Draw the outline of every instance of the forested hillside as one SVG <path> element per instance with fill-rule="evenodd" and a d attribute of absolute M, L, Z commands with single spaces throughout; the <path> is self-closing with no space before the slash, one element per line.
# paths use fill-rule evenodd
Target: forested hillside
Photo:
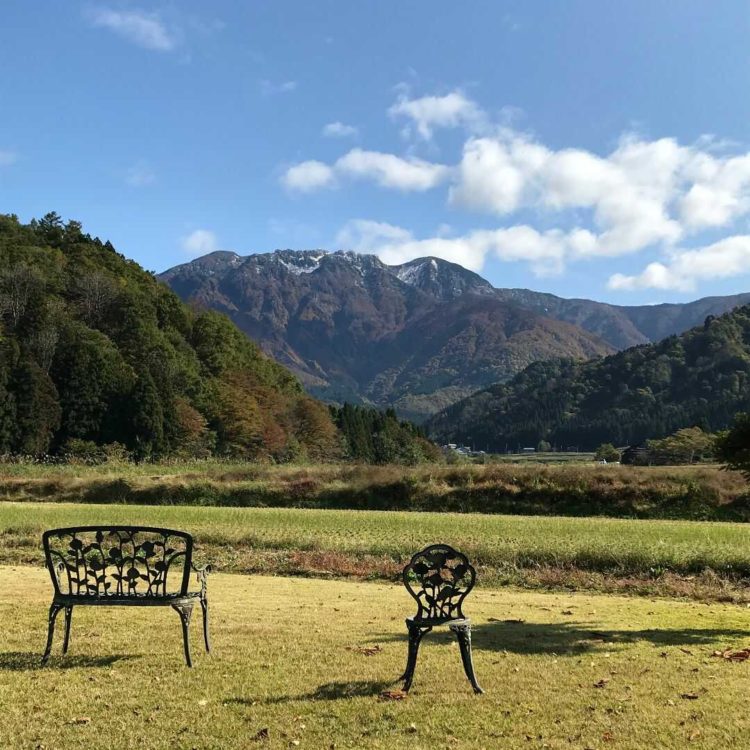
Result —
<path fill-rule="evenodd" d="M 88 454 L 95 450 L 129 454 L 138 459 L 216 455 L 283 460 L 296 458 L 325 459 L 339 455 L 341 438 L 326 407 L 305 394 L 294 376 L 265 355 L 221 313 L 192 310 L 151 274 L 122 256 L 108 243 L 85 234 L 78 222 L 63 223 L 56 214 L 50 214 L 25 226 L 13 215 L 0 215 L 0 454 Z"/>
<path fill-rule="evenodd" d="M 575 446 L 589 450 L 606 441 L 617 445 L 638 444 L 650 438 L 660 438 L 681 428 L 695 425 L 712 432 L 727 427 L 737 412 L 750 410 L 750 305 L 718 317 L 708 316 L 704 325 L 654 344 L 635 347 L 607 357 L 583 363 L 564 359 L 533 364 L 508 383 L 497 385 L 476 394 L 439 413 L 429 424 L 429 433 L 442 440 L 473 442 L 478 447 L 499 451 L 520 446 L 536 446 L 541 439 L 559 447 Z"/>

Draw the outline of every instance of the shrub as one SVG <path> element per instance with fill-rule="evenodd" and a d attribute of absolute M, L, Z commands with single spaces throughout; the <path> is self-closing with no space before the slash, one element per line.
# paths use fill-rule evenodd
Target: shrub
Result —
<path fill-rule="evenodd" d="M 716 457 L 726 464 L 726 468 L 740 471 L 750 481 L 750 413 L 741 413 L 736 416 L 731 429 L 719 434 L 715 442 Z"/>

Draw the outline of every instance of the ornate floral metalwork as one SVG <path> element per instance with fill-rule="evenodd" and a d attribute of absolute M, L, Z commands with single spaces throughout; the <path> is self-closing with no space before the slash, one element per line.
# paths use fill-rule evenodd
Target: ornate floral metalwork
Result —
<path fill-rule="evenodd" d="M 42 662 L 46 662 L 50 654 L 57 614 L 65 609 L 65 635 L 63 654 L 68 648 L 73 606 L 89 604 L 136 605 L 171 605 L 181 617 L 186 663 L 191 666 L 188 632 L 190 617 L 195 601 L 199 599 L 203 612 L 204 642 L 209 652 L 207 581 L 211 566 L 197 568 L 192 563 L 193 541 L 191 535 L 180 531 L 150 527 L 118 526 L 92 526 L 48 530 L 42 537 L 45 556 L 55 592 L 49 615 L 47 646 Z M 197 572 L 200 591 L 191 593 L 188 589 L 191 569 Z"/>
<path fill-rule="evenodd" d="M 152 528 L 122 527 L 88 527 L 52 530 L 45 533 L 43 541 L 48 568 L 57 572 L 53 583 L 59 593 L 68 595 L 102 597 L 165 596 L 169 593 L 183 593 L 187 591 L 192 543 L 191 535 L 182 532 Z M 178 585 L 170 590 L 169 572 L 178 560 L 183 566 Z"/>
<path fill-rule="evenodd" d="M 414 619 L 423 621 L 430 620 L 433 624 L 463 617 L 462 602 L 474 586 L 476 575 L 466 556 L 447 545 L 438 544 L 430 546 L 414 555 L 403 571 L 403 581 L 407 589 L 418 604 L 418 612 Z"/>
<path fill-rule="evenodd" d="M 411 688 L 420 644 L 424 636 L 437 625 L 447 624 L 457 638 L 466 675 L 476 693 L 483 692 L 476 679 L 473 666 L 471 647 L 471 621 L 463 616 L 462 603 L 475 584 L 476 572 L 465 556 L 447 544 L 435 544 L 415 554 L 403 571 L 403 583 L 418 605 L 417 615 L 406 620 L 408 631 L 408 646 L 407 665 L 401 678 L 404 682 L 404 692 Z"/>

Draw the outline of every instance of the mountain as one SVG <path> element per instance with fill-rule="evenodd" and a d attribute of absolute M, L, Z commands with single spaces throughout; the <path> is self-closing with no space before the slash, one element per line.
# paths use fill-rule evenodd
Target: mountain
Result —
<path fill-rule="evenodd" d="M 243 257 L 227 252 L 214 253 L 164 273 L 159 277 L 185 300 L 224 312 L 267 352 L 299 376 L 310 393 L 325 399 L 395 407 L 405 417 L 420 419 L 489 384 L 508 379 L 535 360 L 566 356 L 585 359 L 614 351 L 603 339 L 567 322 L 544 317 L 498 297 L 489 282 L 457 265 L 429 257 L 398 266 L 387 266 L 376 257 L 349 252 L 279 251 Z"/>
<path fill-rule="evenodd" d="M 623 349 L 645 343 L 654 342 L 671 335 L 680 333 L 702 322 L 708 315 L 720 315 L 738 306 L 750 303 L 750 293 L 719 297 L 709 297 L 682 304 L 665 304 L 637 306 L 620 306 L 583 299 L 566 299 L 550 294 L 523 289 L 496 289 L 496 294 L 502 299 L 514 302 L 544 315 L 574 324 L 600 336 L 616 349 Z"/>
<path fill-rule="evenodd" d="M 496 296 L 496 291 L 491 284 L 477 274 L 464 268 L 457 264 L 434 258 L 419 258 L 401 265 L 387 267 L 403 282 L 441 301 L 451 300 L 466 294 L 474 294 L 484 296 Z"/>
<path fill-rule="evenodd" d="M 239 327 L 300 378 L 309 392 L 327 400 L 395 406 L 401 415 L 420 420 L 483 387 L 508 380 L 533 361 L 562 357 L 587 359 L 679 333 L 702 322 L 706 316 L 721 314 L 750 300 L 750 294 L 705 299 L 685 304 L 627 307 L 580 299 L 567 299 L 523 289 L 496 289 L 478 274 L 438 258 L 422 258 L 390 267 L 374 256 L 350 252 L 300 251 L 285 250 L 243 257 L 231 252 L 216 252 L 167 271 L 159 277 L 183 298 L 226 313 Z"/>
<path fill-rule="evenodd" d="M 598 360 L 582 363 L 571 359 L 534 363 L 508 383 L 493 386 L 453 405 L 432 418 L 427 427 L 429 434 L 445 442 L 473 442 L 477 447 L 497 451 L 524 446 L 536 446 L 541 439 L 558 446 L 574 446 L 590 451 L 606 441 L 618 445 L 641 444 L 647 439 L 662 437 L 684 427 L 698 426 L 710 432 L 728 427 L 737 412 L 750 410 L 750 304 L 719 317 L 709 316 L 703 325 L 653 344 L 641 345 Z"/>
<path fill-rule="evenodd" d="M 116 252 L 112 245 L 86 235 L 77 221 L 64 224 L 56 214 L 50 214 L 25 226 L 13 215 L 0 215 L 0 454 L 43 456 L 49 453 L 89 460 L 128 453 L 138 460 L 171 456 L 188 457 L 214 455 L 280 460 L 303 457 L 319 460 L 339 456 L 341 439 L 327 407 L 306 395 L 296 377 L 266 355 L 225 317 L 214 311 L 194 312 L 154 276 Z"/>

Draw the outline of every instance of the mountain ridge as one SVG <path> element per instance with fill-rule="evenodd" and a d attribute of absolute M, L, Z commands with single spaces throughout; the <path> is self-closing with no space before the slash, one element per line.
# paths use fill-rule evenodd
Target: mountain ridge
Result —
<path fill-rule="evenodd" d="M 346 400 L 395 407 L 403 416 L 420 420 L 479 389 L 509 379 L 535 361 L 567 356 L 582 359 L 600 356 L 682 331 L 712 314 L 720 314 L 750 298 L 750 294 L 665 306 L 654 316 L 646 306 L 627 307 L 581 299 L 570 300 L 531 290 L 494 288 L 485 278 L 459 265 L 431 256 L 389 266 L 375 256 L 361 252 L 313 250 L 283 250 L 244 256 L 221 250 L 175 267 L 158 276 L 184 299 L 227 313 L 237 325 L 298 376 L 313 395 L 335 402 Z"/>

